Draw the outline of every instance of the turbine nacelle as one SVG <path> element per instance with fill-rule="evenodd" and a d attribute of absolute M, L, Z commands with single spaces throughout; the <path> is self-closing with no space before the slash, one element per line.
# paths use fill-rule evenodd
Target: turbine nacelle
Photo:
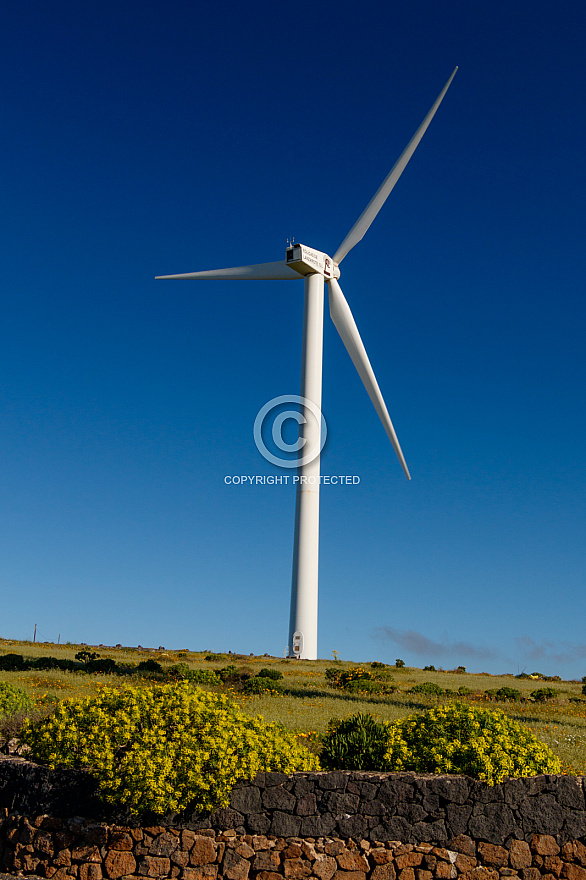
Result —
<path fill-rule="evenodd" d="M 301 275 L 320 274 L 327 280 L 331 278 L 340 278 L 340 273 L 338 264 L 334 262 L 332 258 L 324 253 L 310 248 L 302 244 L 294 243 L 286 249 L 286 264 Z"/>

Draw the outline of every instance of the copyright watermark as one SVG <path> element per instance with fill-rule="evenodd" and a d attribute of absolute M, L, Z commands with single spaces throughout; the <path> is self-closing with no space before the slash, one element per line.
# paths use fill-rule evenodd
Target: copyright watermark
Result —
<path fill-rule="evenodd" d="M 360 477 L 356 475 L 322 475 L 318 476 L 288 475 L 226 475 L 223 482 L 227 485 L 239 485 L 243 486 L 264 485 L 296 485 L 300 487 L 306 486 L 309 487 L 320 485 L 355 485 L 360 483 Z"/>
<path fill-rule="evenodd" d="M 296 395 L 282 395 L 267 402 L 260 410 L 254 422 L 254 438 L 258 450 L 267 461 L 284 468 L 297 468 L 309 463 L 319 456 L 324 446 L 327 434 L 327 428 L 324 416 L 319 407 L 307 398 Z M 287 408 L 292 404 L 298 405 L 295 409 Z"/>

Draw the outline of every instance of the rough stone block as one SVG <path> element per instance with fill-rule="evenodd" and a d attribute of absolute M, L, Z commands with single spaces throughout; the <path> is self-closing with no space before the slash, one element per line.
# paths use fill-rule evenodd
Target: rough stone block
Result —
<path fill-rule="evenodd" d="M 257 834 L 264 835 L 270 830 L 270 818 L 266 815 L 262 813 L 257 813 L 255 814 L 251 814 L 247 816 L 247 827 L 252 834 Z"/>
<path fill-rule="evenodd" d="M 53 856 L 55 850 L 52 835 L 47 832 L 38 832 L 35 838 L 34 844 L 36 851 L 45 855 Z"/>
<path fill-rule="evenodd" d="M 104 861 L 104 869 L 108 877 L 112 880 L 117 880 L 117 878 L 136 873 L 136 860 L 131 852 L 125 851 L 109 850 Z"/>
<path fill-rule="evenodd" d="M 336 826 L 340 835 L 344 838 L 360 839 L 368 830 L 368 823 L 365 817 L 358 815 L 353 815 L 337 819 Z"/>
<path fill-rule="evenodd" d="M 564 823 L 563 831 L 566 838 L 574 839 L 586 837 L 586 812 L 574 810 L 575 811 L 568 811 Z"/>
<path fill-rule="evenodd" d="M 132 851 L 135 842 L 130 834 L 120 831 L 113 831 L 111 834 L 109 848 L 118 851 Z"/>
<path fill-rule="evenodd" d="M 499 880 L 499 873 L 495 869 L 479 866 L 465 874 L 461 875 L 461 880 Z"/>
<path fill-rule="evenodd" d="M 301 827 L 302 819 L 280 811 L 276 810 L 273 814 L 271 822 L 270 830 L 272 834 L 278 837 L 292 837 L 298 835 Z"/>
<path fill-rule="evenodd" d="M 194 842 L 189 854 L 189 862 L 190 866 L 200 866 L 212 863 L 216 861 L 217 852 L 215 842 L 207 836 L 194 836 Z"/>
<path fill-rule="evenodd" d="M 100 852 L 97 846 L 85 846 L 81 845 L 71 850 L 72 859 L 81 862 L 101 862 L 102 860 Z"/>
<path fill-rule="evenodd" d="M 179 838 L 168 832 L 165 832 L 154 838 L 153 842 L 149 848 L 149 855 L 169 857 L 179 846 Z"/>
<path fill-rule="evenodd" d="M 546 834 L 533 834 L 530 845 L 532 852 L 543 856 L 552 855 L 556 855 L 560 852 L 560 848 L 553 836 Z"/>
<path fill-rule="evenodd" d="M 370 880 L 396 880 L 396 872 L 392 861 L 387 862 L 389 863 L 376 865 L 370 876 Z"/>
<path fill-rule="evenodd" d="M 189 865 L 189 853 L 185 850 L 177 849 L 170 857 L 172 864 L 182 868 Z"/>
<path fill-rule="evenodd" d="M 366 880 L 366 875 L 364 872 L 352 871 L 348 872 L 346 871 L 338 870 L 334 875 L 333 880 Z"/>
<path fill-rule="evenodd" d="M 563 863 L 559 856 L 554 855 L 544 856 L 544 870 L 547 872 L 559 877 L 561 873 L 563 867 Z"/>
<path fill-rule="evenodd" d="M 519 807 L 519 812 L 523 826 L 528 831 L 536 831 L 544 835 L 554 835 L 561 829 L 565 817 L 563 808 L 558 803 L 553 794 L 543 793 L 536 797 L 527 798 Z"/>
<path fill-rule="evenodd" d="M 71 853 L 69 849 L 64 849 L 59 852 L 54 856 L 52 860 L 53 864 L 59 867 L 63 866 L 66 867 L 71 865 Z"/>
<path fill-rule="evenodd" d="M 509 858 L 509 851 L 504 847 L 481 841 L 478 845 L 478 854 L 486 866 L 501 868 L 508 866 Z"/>
<path fill-rule="evenodd" d="M 563 867 L 561 876 L 567 880 L 586 880 L 586 869 L 577 865 L 569 863 L 565 863 Z"/>
<path fill-rule="evenodd" d="M 238 855 L 233 849 L 226 849 L 223 861 L 222 868 L 223 876 L 231 880 L 246 880 L 251 866 L 251 862 Z"/>
<path fill-rule="evenodd" d="M 447 842 L 448 836 L 444 821 L 438 820 L 433 822 L 418 822 L 413 827 L 413 835 L 417 841 Z"/>
<path fill-rule="evenodd" d="M 181 831 L 180 842 L 181 849 L 189 851 L 195 842 L 196 834 L 193 830 L 184 829 Z"/>
<path fill-rule="evenodd" d="M 215 863 L 201 866 L 185 868 L 183 870 L 183 880 L 216 880 L 218 873 L 218 867 Z"/>
<path fill-rule="evenodd" d="M 278 851 L 272 850 L 264 850 L 257 853 L 253 861 L 252 866 L 255 871 L 275 872 L 279 869 L 281 860 L 281 855 Z"/>
<path fill-rule="evenodd" d="M 102 880 L 102 866 L 94 863 L 88 864 L 80 864 L 78 874 L 79 880 Z"/>
<path fill-rule="evenodd" d="M 574 859 L 577 860 L 580 865 L 586 867 L 586 847 L 583 843 L 578 840 L 575 840 L 573 849 Z"/>
<path fill-rule="evenodd" d="M 474 809 L 480 811 L 472 816 L 469 822 L 469 833 L 471 837 L 500 845 L 504 844 L 506 840 L 516 829 L 516 823 L 511 809 L 505 803 L 488 803 L 484 805 L 478 804 Z"/>
<path fill-rule="evenodd" d="M 470 871 L 477 866 L 477 861 L 475 857 L 468 856 L 461 853 L 458 853 L 456 857 L 455 864 L 457 871 L 461 873 L 466 873 Z"/>
<path fill-rule="evenodd" d="M 244 858 L 251 859 L 255 854 L 254 849 L 245 841 L 237 846 L 235 850 L 237 854 Z"/>
<path fill-rule="evenodd" d="M 525 840 L 512 840 L 509 846 L 509 859 L 511 868 L 518 870 L 529 867 L 532 863 L 532 857 L 529 845 Z"/>
<path fill-rule="evenodd" d="M 321 880 L 331 880 L 337 870 L 337 863 L 335 858 L 329 855 L 323 853 L 318 855 L 312 866 L 312 872 Z M 388 880 L 396 880 L 393 876 L 392 878 L 388 878 Z"/>
<path fill-rule="evenodd" d="M 245 815 L 252 813 L 259 813 L 262 809 L 261 798 L 259 788 L 255 786 L 247 786 L 245 787 L 238 787 L 232 790 L 230 798 L 230 806 L 235 810 Z"/>
<path fill-rule="evenodd" d="M 402 868 L 419 866 L 423 860 L 423 854 L 415 851 L 412 851 L 396 857 L 395 861 L 395 865 L 398 870 L 404 869 Z"/>
<path fill-rule="evenodd" d="M 520 873 L 523 880 L 541 880 L 541 873 L 538 868 L 534 867 L 529 867 L 521 869 Z"/>
<path fill-rule="evenodd" d="M 369 871 L 369 865 L 367 859 L 361 854 L 357 852 L 353 852 L 349 850 L 345 850 L 336 857 L 339 869 L 346 871 L 360 871 L 365 873 Z"/>
<path fill-rule="evenodd" d="M 434 873 L 436 880 L 451 880 L 451 878 L 455 878 L 457 873 L 455 865 L 450 862 L 440 861 L 438 860 Z"/>
<path fill-rule="evenodd" d="M 316 814 L 317 810 L 317 801 L 314 793 L 309 793 L 297 798 L 296 812 L 298 816 L 308 816 Z"/>
<path fill-rule="evenodd" d="M 138 867 L 138 874 L 149 877 L 164 877 L 168 875 L 170 871 L 171 865 L 169 858 L 146 855 L 140 859 Z"/>
<path fill-rule="evenodd" d="M 448 848 L 453 851 L 472 857 L 476 857 L 476 844 L 468 835 L 460 834 L 448 841 Z"/>
<path fill-rule="evenodd" d="M 286 880 L 303 880 L 313 872 L 309 862 L 301 858 L 290 858 L 283 861 L 283 873 Z"/>
<path fill-rule="evenodd" d="M 393 852 L 385 847 L 372 847 L 368 853 L 369 859 L 376 865 L 384 865 L 393 861 Z"/>

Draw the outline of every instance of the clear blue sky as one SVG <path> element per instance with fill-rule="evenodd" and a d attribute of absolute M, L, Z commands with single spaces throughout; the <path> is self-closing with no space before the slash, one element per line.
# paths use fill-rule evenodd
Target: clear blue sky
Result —
<path fill-rule="evenodd" d="M 287 236 L 332 254 L 398 157 L 456 64 L 460 71 L 413 159 L 368 234 L 343 262 L 341 284 L 357 321 L 414 479 L 408 483 L 334 328 L 326 315 L 323 410 L 329 427 L 321 472 L 360 476 L 359 485 L 322 489 L 319 655 L 340 657 L 495 672 L 539 671 L 575 678 L 585 674 L 585 306 L 586 6 L 578 0 L 456 0 L 397 3 L 228 3 L 5 0 L 1 14 L 2 136 L 0 140 L 2 276 L 0 310 L 0 636 L 38 639 L 282 654 L 287 638 L 294 510 L 293 487 L 227 487 L 225 475 L 279 473 L 256 452 L 251 427 L 261 406 L 276 395 L 299 393 L 303 283 L 154 282 L 155 275 L 283 259 Z"/>

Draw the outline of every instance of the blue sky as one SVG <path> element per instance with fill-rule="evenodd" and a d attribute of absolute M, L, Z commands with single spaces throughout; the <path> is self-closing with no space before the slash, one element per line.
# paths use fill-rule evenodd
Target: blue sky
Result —
<path fill-rule="evenodd" d="M 225 475 L 279 473 L 259 456 L 251 434 L 256 413 L 272 397 L 299 393 L 303 291 L 302 282 L 154 282 L 155 275 L 283 259 L 287 236 L 333 253 L 412 135 L 456 64 L 460 70 L 417 152 L 366 237 L 344 260 L 341 279 L 414 478 L 408 483 L 328 315 L 325 323 L 323 409 L 329 427 L 321 473 L 358 475 L 360 484 L 322 489 L 319 655 L 340 657 L 495 672 L 537 671 L 577 678 L 586 673 L 584 495 L 584 357 L 585 33 L 586 9 L 581 2 L 430 2 L 298 5 L 173 2 L 5 2 L 0 27 L 3 135 L 0 142 L 2 274 L 0 309 L 0 636 L 53 640 L 282 654 L 287 640 L 294 506 L 292 486 L 228 486 Z"/>

